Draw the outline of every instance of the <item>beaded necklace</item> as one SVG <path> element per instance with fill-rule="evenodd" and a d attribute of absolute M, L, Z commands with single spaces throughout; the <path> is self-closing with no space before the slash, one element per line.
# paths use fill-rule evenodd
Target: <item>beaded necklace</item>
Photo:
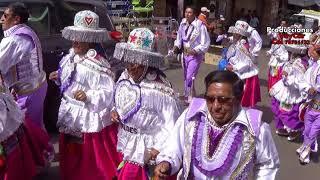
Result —
<path fill-rule="evenodd" d="M 222 175 L 229 169 L 238 150 L 242 142 L 243 136 L 243 126 L 239 124 L 232 124 L 223 132 L 214 132 L 215 134 L 212 138 L 208 138 L 210 135 L 209 129 L 207 125 L 208 124 L 204 118 L 204 115 L 198 118 L 193 136 L 192 145 L 191 156 L 192 162 L 197 169 L 202 173 L 209 177 L 217 177 Z M 213 152 L 210 152 L 210 146 L 214 145 L 215 147 L 211 148 Z"/>

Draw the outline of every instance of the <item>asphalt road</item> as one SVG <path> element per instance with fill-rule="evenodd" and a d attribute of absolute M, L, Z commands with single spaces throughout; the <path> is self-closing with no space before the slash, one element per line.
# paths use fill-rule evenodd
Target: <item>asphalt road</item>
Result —
<path fill-rule="evenodd" d="M 267 92 L 267 64 L 269 60 L 265 55 L 265 49 L 261 51 L 258 61 L 260 69 L 259 75 L 261 88 L 262 102 L 258 104 L 258 108 L 264 112 L 263 117 L 264 121 L 269 123 L 272 129 L 273 137 L 277 147 L 280 158 L 280 171 L 278 172 L 277 179 L 282 180 L 298 180 L 302 179 L 315 180 L 320 179 L 320 165 L 319 161 L 320 157 L 320 153 L 312 154 L 312 159 L 310 164 L 306 165 L 300 165 L 298 158 L 295 151 L 298 148 L 302 142 L 302 138 L 296 142 L 288 142 L 285 137 L 280 137 L 275 134 L 275 130 L 273 120 L 273 115 L 270 109 L 270 99 Z M 176 91 L 182 93 L 183 91 L 183 79 L 182 70 L 180 67 L 179 63 L 173 63 L 165 72 L 169 79 L 172 83 Z M 195 85 L 197 90 L 197 94 L 203 93 L 205 89 L 204 84 L 204 77 L 210 72 L 216 69 L 216 66 L 203 63 L 200 68 L 198 76 Z M 59 179 L 59 173 L 58 162 L 57 161 L 52 164 L 53 165 L 44 172 L 38 176 L 37 180 L 54 180 Z M 55 146 L 56 152 L 58 152 L 57 135 L 53 135 L 53 141 L 55 142 Z"/>

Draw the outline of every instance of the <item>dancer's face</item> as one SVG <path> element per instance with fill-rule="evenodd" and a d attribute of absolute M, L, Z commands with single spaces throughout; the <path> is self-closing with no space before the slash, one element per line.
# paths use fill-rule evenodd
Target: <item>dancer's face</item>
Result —
<path fill-rule="evenodd" d="M 191 8 L 187 8 L 185 11 L 185 17 L 188 22 L 191 23 L 193 22 L 195 18 L 195 14 L 193 9 Z"/>
<path fill-rule="evenodd" d="M 85 55 L 88 51 L 90 48 L 90 43 L 85 42 L 81 42 L 73 41 L 72 46 L 74 50 L 75 54 L 81 55 Z"/>
<path fill-rule="evenodd" d="M 231 84 L 229 83 L 212 83 L 208 88 L 205 96 L 207 103 L 208 108 L 211 115 L 214 120 L 218 125 L 222 126 L 226 124 L 231 121 L 234 116 L 239 112 L 240 106 L 240 99 L 234 96 L 233 93 L 233 89 Z"/>
<path fill-rule="evenodd" d="M 0 24 L 2 25 L 2 29 L 5 30 L 7 30 L 12 27 L 20 23 L 20 16 L 17 16 L 13 13 L 11 9 L 7 8 L 4 12 L 0 20 Z"/>
<path fill-rule="evenodd" d="M 242 36 L 238 34 L 234 33 L 233 34 L 233 41 L 236 42 L 241 39 Z"/>
<path fill-rule="evenodd" d="M 312 57 L 313 60 L 315 61 L 319 60 L 320 57 L 316 50 L 316 47 L 312 47 L 314 46 L 310 47 L 309 52 L 308 50 L 308 54 L 311 58 Z"/>
<path fill-rule="evenodd" d="M 129 63 L 127 65 L 127 70 L 130 76 L 134 81 L 138 81 L 143 75 L 145 67 L 145 66 L 139 64 Z"/>

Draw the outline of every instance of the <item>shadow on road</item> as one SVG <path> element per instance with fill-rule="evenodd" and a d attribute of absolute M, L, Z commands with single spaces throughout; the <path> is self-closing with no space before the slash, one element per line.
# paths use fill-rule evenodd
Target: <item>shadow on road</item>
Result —
<path fill-rule="evenodd" d="M 319 151 L 315 153 L 311 153 L 311 161 L 315 163 L 318 163 L 320 158 L 320 151 Z"/>

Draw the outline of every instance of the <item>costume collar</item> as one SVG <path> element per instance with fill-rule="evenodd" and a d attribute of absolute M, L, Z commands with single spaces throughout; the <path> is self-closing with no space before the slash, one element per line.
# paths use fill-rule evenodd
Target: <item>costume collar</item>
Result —
<path fill-rule="evenodd" d="M 14 25 L 14 26 L 4 31 L 4 37 L 8 37 L 9 36 L 13 34 L 11 33 L 13 33 L 20 28 L 26 25 L 22 24 L 17 24 L 19 25 Z"/>
<path fill-rule="evenodd" d="M 181 23 L 185 25 L 189 25 L 189 24 L 186 18 L 184 18 Z M 196 26 L 197 26 L 197 20 L 199 20 L 195 17 L 194 21 L 191 23 L 191 25 Z"/>

